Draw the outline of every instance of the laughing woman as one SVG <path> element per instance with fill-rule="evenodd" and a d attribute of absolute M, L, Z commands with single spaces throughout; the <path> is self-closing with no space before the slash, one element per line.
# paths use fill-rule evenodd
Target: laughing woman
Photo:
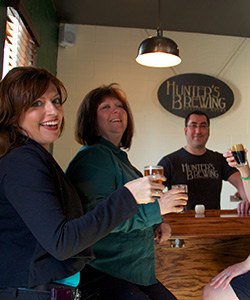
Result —
<path fill-rule="evenodd" d="M 114 230 L 109 235 L 98 242 L 93 247 L 96 258 L 81 272 L 82 280 L 79 287 L 86 299 L 99 299 L 128 300 L 137 299 L 172 300 L 177 298 L 168 290 L 155 278 L 154 265 L 154 226 L 161 224 L 156 233 L 156 238 L 160 238 L 159 231 L 163 240 L 169 237 L 169 228 L 167 224 L 162 223 L 161 215 L 171 212 L 181 212 L 187 200 L 187 195 L 177 190 L 172 190 L 167 192 L 154 203 L 139 206 L 139 212 Z M 97 204 L 102 202 L 113 192 L 124 184 L 143 175 L 129 162 L 125 149 L 129 149 L 132 141 L 133 131 L 133 121 L 130 109 L 124 93 L 118 86 L 112 84 L 108 86 L 102 86 L 93 90 L 87 94 L 79 108 L 76 123 L 76 138 L 79 143 L 84 145 L 67 168 L 67 174 L 76 188 L 80 196 L 85 210 L 89 211 L 95 208 Z"/>
<path fill-rule="evenodd" d="M 67 177 L 49 152 L 49 145 L 57 140 L 63 130 L 64 120 L 63 104 L 66 99 L 66 91 L 62 83 L 46 70 L 29 67 L 19 67 L 11 70 L 0 83 L 0 299 L 41 300 L 51 300 L 51 292 L 65 293 L 66 299 L 80 298 L 77 289 L 80 278 L 80 272 L 85 265 L 93 256 L 90 246 L 106 235 L 121 223 L 139 211 L 137 203 L 146 203 L 152 201 L 152 190 L 165 188 L 152 183 L 153 178 L 144 178 L 130 182 L 114 193 L 89 213 L 83 215 L 82 206 L 78 195 Z"/>

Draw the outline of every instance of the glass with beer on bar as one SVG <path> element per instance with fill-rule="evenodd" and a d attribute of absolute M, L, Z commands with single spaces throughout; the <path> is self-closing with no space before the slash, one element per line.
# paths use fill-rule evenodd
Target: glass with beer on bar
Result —
<path fill-rule="evenodd" d="M 236 144 L 231 147 L 231 151 L 237 163 L 238 167 L 241 167 L 247 164 L 245 157 L 245 153 L 243 144 Z"/>

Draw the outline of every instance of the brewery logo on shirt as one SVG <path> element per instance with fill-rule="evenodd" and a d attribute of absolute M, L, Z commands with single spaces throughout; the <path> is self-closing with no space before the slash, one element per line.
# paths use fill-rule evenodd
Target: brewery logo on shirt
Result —
<path fill-rule="evenodd" d="M 219 174 L 217 169 L 216 169 L 212 163 L 198 164 L 188 164 L 186 163 L 181 165 L 182 169 L 182 172 L 186 174 L 186 176 L 187 180 L 204 179 L 217 179 L 219 178 Z"/>
<path fill-rule="evenodd" d="M 200 110 L 207 114 L 209 118 L 217 117 L 223 114 L 229 110 L 233 104 L 234 100 L 234 95 L 230 87 L 225 83 L 217 78 L 208 75 L 192 73 L 187 74 L 181 74 L 168 79 L 162 83 L 158 90 L 158 97 L 159 101 L 164 108 L 171 113 L 177 116 L 185 118 L 189 113 L 195 110 Z"/>

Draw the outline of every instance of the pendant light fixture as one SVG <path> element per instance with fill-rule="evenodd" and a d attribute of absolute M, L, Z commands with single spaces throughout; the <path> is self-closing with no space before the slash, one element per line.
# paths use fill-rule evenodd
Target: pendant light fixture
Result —
<path fill-rule="evenodd" d="M 146 38 L 139 46 L 136 61 L 138 63 L 145 66 L 162 68 L 165 67 L 171 67 L 180 64 L 182 60 L 179 56 L 179 49 L 177 44 L 172 40 L 163 36 L 160 28 L 161 24 L 161 20 L 160 16 L 161 12 L 161 0 L 158 0 L 158 19 L 157 36 Z"/>

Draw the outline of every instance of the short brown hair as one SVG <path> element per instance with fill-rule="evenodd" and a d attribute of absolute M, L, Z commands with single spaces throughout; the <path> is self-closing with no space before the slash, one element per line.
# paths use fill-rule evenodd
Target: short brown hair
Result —
<path fill-rule="evenodd" d="M 43 69 L 32 67 L 17 67 L 10 70 L 2 80 L 0 83 L 0 158 L 11 150 L 18 147 L 24 143 L 23 136 L 19 134 L 24 132 L 18 125 L 20 116 L 23 111 L 27 111 L 31 106 L 33 102 L 45 93 L 50 83 L 54 84 L 62 101 L 62 103 L 66 101 L 67 97 L 67 91 L 61 81 L 45 69 Z M 62 133 L 64 126 L 64 120 L 63 118 L 60 130 L 60 134 Z"/>
<path fill-rule="evenodd" d="M 113 83 L 108 85 L 103 85 L 97 88 L 90 91 L 84 98 L 82 102 L 79 107 L 77 114 L 75 130 L 75 137 L 77 142 L 83 145 L 92 145 L 96 143 L 100 138 L 97 133 L 97 109 L 99 105 L 105 97 L 110 96 L 115 98 L 119 100 L 123 105 L 124 110 L 127 112 L 128 118 L 128 122 L 127 127 L 122 137 L 120 146 L 126 149 L 130 148 L 134 131 L 134 125 L 132 113 L 125 95 L 124 91 L 120 89 L 118 84 Z"/>
<path fill-rule="evenodd" d="M 197 110 L 195 110 L 191 112 L 185 117 L 185 127 L 187 127 L 187 124 L 189 120 L 191 115 L 196 115 L 205 116 L 207 120 L 208 126 L 210 126 L 210 122 L 209 118 L 205 112 Z"/>

